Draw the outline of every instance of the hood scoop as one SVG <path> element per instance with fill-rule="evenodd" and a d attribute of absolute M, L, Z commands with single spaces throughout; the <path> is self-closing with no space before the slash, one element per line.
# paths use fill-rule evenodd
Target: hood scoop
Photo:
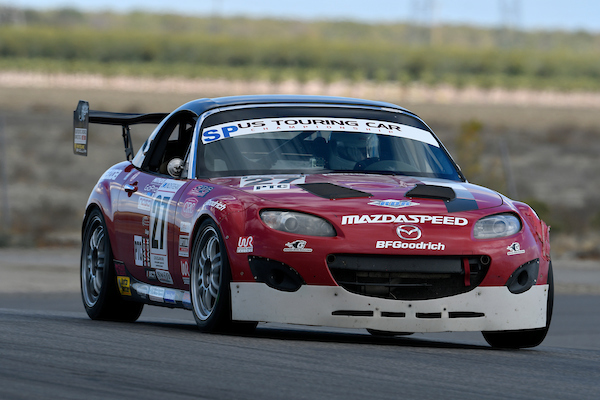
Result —
<path fill-rule="evenodd" d="M 348 198 L 367 197 L 371 197 L 373 194 L 329 183 L 308 183 L 306 184 L 297 184 L 296 186 L 300 187 L 306 191 L 317 196 L 331 200 Z"/>
<path fill-rule="evenodd" d="M 468 190 L 459 190 L 459 197 L 454 189 L 450 187 L 424 184 L 417 184 L 416 187 L 406 193 L 406 197 L 418 198 L 435 199 L 444 200 L 448 213 L 475 210 L 479 209 L 477 202 Z"/>
<path fill-rule="evenodd" d="M 450 201 L 456 198 L 456 193 L 452 188 L 444 186 L 427 185 L 421 184 L 417 184 L 415 188 L 412 189 L 406 193 L 406 197 L 421 198 L 436 199 L 440 199 L 446 201 Z"/>

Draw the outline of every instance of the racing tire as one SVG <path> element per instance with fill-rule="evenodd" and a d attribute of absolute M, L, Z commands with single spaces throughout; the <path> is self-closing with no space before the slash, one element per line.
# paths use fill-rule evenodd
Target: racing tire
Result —
<path fill-rule="evenodd" d="M 231 296 L 230 291 L 231 273 L 226 250 L 219 228 L 212 220 L 207 219 L 200 226 L 193 245 L 190 269 L 190 290 L 193 314 L 200 331 L 209 333 L 216 332 L 250 333 L 256 328 L 257 322 L 233 322 L 231 318 Z"/>
<path fill-rule="evenodd" d="M 80 265 L 81 291 L 83 304 L 88 315 L 92 320 L 101 320 L 127 322 L 135 322 L 139 317 L 143 309 L 143 303 L 124 300 L 118 289 L 110 240 L 103 215 L 100 210 L 94 209 L 87 218 L 83 235 Z"/>
<path fill-rule="evenodd" d="M 548 332 L 552 316 L 554 295 L 554 283 L 553 278 L 552 263 L 550 262 L 548 270 L 548 289 L 546 326 L 542 328 L 524 330 L 508 331 L 487 331 L 482 332 L 484 338 L 489 345 L 495 348 L 510 349 L 529 348 L 538 346 L 545 338 Z"/>

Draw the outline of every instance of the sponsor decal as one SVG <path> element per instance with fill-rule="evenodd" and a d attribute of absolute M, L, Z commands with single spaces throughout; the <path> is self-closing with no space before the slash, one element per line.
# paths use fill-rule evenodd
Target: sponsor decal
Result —
<path fill-rule="evenodd" d="M 146 276 L 148 280 L 155 280 L 157 279 L 156 275 L 156 271 L 150 269 L 146 269 Z"/>
<path fill-rule="evenodd" d="M 389 199 L 387 200 L 374 200 L 369 202 L 368 205 L 372 205 L 377 206 L 392 208 L 396 209 L 419 205 L 420 203 L 415 202 L 411 200 L 399 200 Z"/>
<path fill-rule="evenodd" d="M 420 141 L 439 148 L 438 143 L 430 132 L 410 126 L 383 121 L 359 119 L 310 117 L 293 117 L 289 118 L 272 118 L 235 121 L 207 127 L 202 132 L 202 140 L 204 144 L 232 137 L 267 132 L 300 131 L 314 131 L 318 130 L 380 134 L 407 138 Z"/>
<path fill-rule="evenodd" d="M 122 276 L 126 276 L 127 275 L 126 270 L 124 263 L 120 261 L 114 260 L 114 264 L 115 270 L 116 275 Z"/>
<path fill-rule="evenodd" d="M 152 194 L 156 192 L 159 188 L 160 186 L 156 184 L 151 184 L 153 183 L 145 185 L 145 186 L 143 191 L 151 195 Z"/>
<path fill-rule="evenodd" d="M 188 194 L 193 196 L 202 197 L 206 196 L 213 188 L 212 186 L 202 185 L 197 185 L 188 192 Z"/>
<path fill-rule="evenodd" d="M 173 284 L 173 281 L 171 275 L 168 271 L 160 270 L 156 270 L 156 276 L 159 281 L 166 284 Z"/>
<path fill-rule="evenodd" d="M 135 173 L 131 176 L 131 177 L 129 181 L 132 182 L 139 176 L 140 172 L 139 171 Z"/>
<path fill-rule="evenodd" d="M 196 207 L 198 203 L 198 199 L 196 198 L 187 198 L 184 202 L 182 206 L 182 216 L 186 218 L 191 218 L 194 214 Z"/>
<path fill-rule="evenodd" d="M 183 280 L 184 284 L 189 284 L 190 282 L 189 265 L 187 260 L 185 261 L 180 261 L 181 273 Z"/>
<path fill-rule="evenodd" d="M 428 223 L 436 225 L 463 226 L 468 225 L 468 219 L 460 217 L 446 216 L 414 215 L 404 215 L 378 214 L 376 215 L 354 215 L 342 216 L 342 225 L 366 224 L 377 223 L 419 223 L 421 224 Z"/>
<path fill-rule="evenodd" d="M 164 300 L 165 288 L 154 286 L 152 286 L 148 294 L 149 299 L 156 302 L 164 302 Z"/>
<path fill-rule="evenodd" d="M 162 191 L 175 192 L 184 184 L 183 182 L 173 181 L 167 181 L 160 186 L 160 190 Z"/>
<path fill-rule="evenodd" d="M 311 248 L 306 248 L 307 241 L 303 240 L 294 240 L 296 241 L 286 243 L 285 245 L 286 247 L 282 250 L 285 252 L 311 252 L 314 250 Z"/>
<path fill-rule="evenodd" d="M 191 231 L 191 223 L 182 221 L 180 224 L 180 232 L 183 233 L 190 233 Z"/>
<path fill-rule="evenodd" d="M 151 254 L 151 267 L 157 269 L 166 270 L 168 269 L 167 256 Z"/>
<path fill-rule="evenodd" d="M 87 129 L 83 128 L 75 128 L 74 133 L 74 143 L 80 145 L 85 145 L 87 142 Z"/>
<path fill-rule="evenodd" d="M 238 239 L 238 242 L 237 253 L 249 253 L 253 252 L 253 236 L 243 236 Z"/>
<path fill-rule="evenodd" d="M 114 180 L 119 176 L 122 171 L 121 169 L 110 169 L 104 173 L 101 178 L 101 180 Z"/>
<path fill-rule="evenodd" d="M 507 247 L 507 255 L 514 255 L 521 254 L 525 253 L 525 250 L 522 250 L 520 247 L 520 243 L 516 242 L 513 242 L 512 244 Z"/>
<path fill-rule="evenodd" d="M 117 279 L 118 287 L 121 294 L 122 295 L 131 296 L 130 279 L 129 277 L 118 276 Z"/>
<path fill-rule="evenodd" d="M 147 211 L 151 211 L 152 204 L 153 202 L 152 198 L 146 197 L 142 195 L 138 197 L 138 209 L 140 210 Z"/>
<path fill-rule="evenodd" d="M 412 241 L 420 239 L 422 235 L 421 229 L 414 225 L 401 225 L 396 228 L 396 233 L 401 239 L 408 240 Z"/>
<path fill-rule="evenodd" d="M 285 176 L 280 175 L 278 176 L 245 176 L 240 179 L 240 187 L 253 187 L 253 191 L 278 190 L 286 190 L 290 189 L 292 184 L 301 184 L 305 183 L 306 176 L 297 175 Z"/>
<path fill-rule="evenodd" d="M 179 248 L 178 255 L 181 257 L 189 257 L 189 235 L 180 235 L 179 238 Z"/>
<path fill-rule="evenodd" d="M 385 249 L 389 248 L 400 249 L 413 249 L 424 250 L 441 251 L 445 250 L 445 244 L 441 243 L 423 242 L 413 242 L 391 241 L 376 241 L 376 249 Z"/>
<path fill-rule="evenodd" d="M 151 183 L 154 184 L 161 185 L 167 181 L 167 178 L 154 178 Z"/>
<path fill-rule="evenodd" d="M 278 190 L 288 190 L 291 188 L 290 184 L 277 184 L 275 185 L 258 185 L 254 186 L 253 190 L 256 191 Z"/>
<path fill-rule="evenodd" d="M 165 292 L 164 296 L 164 300 L 167 304 L 168 303 L 174 304 L 176 301 L 176 291 L 175 291 L 171 289 L 167 289 Z"/>
<path fill-rule="evenodd" d="M 149 267 L 150 261 L 150 250 L 149 239 L 144 237 L 135 235 L 134 238 L 134 253 L 135 265 L 145 267 Z"/>
<path fill-rule="evenodd" d="M 205 207 L 211 207 L 211 206 L 221 211 L 224 211 L 226 208 L 226 204 L 223 203 L 219 201 L 209 200 L 207 200 L 204 204 Z"/>
<path fill-rule="evenodd" d="M 139 296 L 145 298 L 146 298 L 149 292 L 150 288 L 150 286 L 148 285 L 135 285 L 135 289 L 138 295 Z"/>
<path fill-rule="evenodd" d="M 150 217 L 146 215 L 145 214 L 142 218 L 142 226 L 147 227 L 151 226 L 150 225 Z"/>
<path fill-rule="evenodd" d="M 187 292 L 187 291 L 183 293 L 182 302 L 185 308 L 191 308 L 191 297 L 190 292 Z"/>

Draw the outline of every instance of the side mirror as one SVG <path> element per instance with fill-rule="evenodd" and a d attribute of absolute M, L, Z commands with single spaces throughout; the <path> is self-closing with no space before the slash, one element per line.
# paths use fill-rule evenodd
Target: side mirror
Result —
<path fill-rule="evenodd" d="M 175 178 L 180 178 L 180 177 L 185 165 L 184 160 L 181 159 L 177 157 L 169 161 L 168 165 L 167 166 L 167 170 L 168 174 Z"/>

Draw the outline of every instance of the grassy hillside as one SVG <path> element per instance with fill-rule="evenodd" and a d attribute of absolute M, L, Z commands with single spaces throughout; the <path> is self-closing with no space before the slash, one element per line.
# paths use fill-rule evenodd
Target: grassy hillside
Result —
<path fill-rule="evenodd" d="M 306 80 L 318 79 L 327 82 L 344 79 L 357 81 L 366 80 L 433 84 L 446 83 L 457 86 L 549 88 L 563 90 L 600 90 L 600 64 L 597 57 L 600 46 L 600 36 L 586 33 L 546 32 L 523 32 L 462 26 L 439 26 L 432 30 L 423 27 L 404 23 L 377 25 L 352 22 L 310 22 L 232 18 L 192 17 L 138 13 L 124 14 L 100 13 L 83 13 L 70 9 L 43 12 L 5 8 L 0 11 L 0 69 L 73 72 L 90 72 L 106 74 L 205 77 L 221 77 L 233 79 Z"/>

